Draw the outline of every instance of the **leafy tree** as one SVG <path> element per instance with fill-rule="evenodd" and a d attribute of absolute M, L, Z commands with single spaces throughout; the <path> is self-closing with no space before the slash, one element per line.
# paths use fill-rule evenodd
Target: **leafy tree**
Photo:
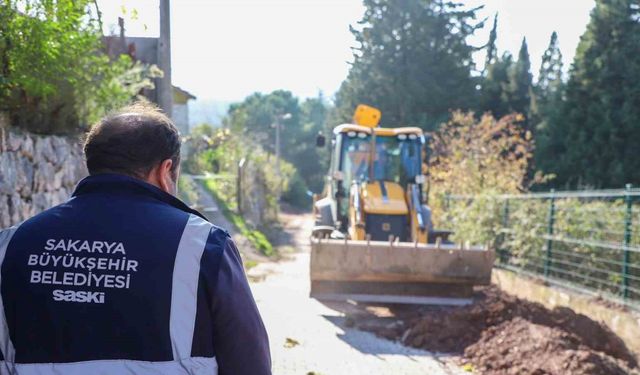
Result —
<path fill-rule="evenodd" d="M 70 131 L 95 120 L 109 110 L 127 103 L 143 88 L 153 88 L 151 79 L 158 75 L 157 71 L 141 64 L 133 64 L 129 56 L 123 56 L 113 61 L 103 52 L 101 24 L 95 2 L 88 0 L 29 1 L 19 0 L 4 0 L 0 10 L 0 111 L 9 112 L 11 123 L 38 132 L 61 132 Z"/>
<path fill-rule="evenodd" d="M 317 97 L 306 99 L 301 105 L 301 119 L 303 132 L 298 142 L 297 155 L 292 155 L 292 162 L 297 168 L 301 176 L 311 191 L 318 193 L 323 189 L 325 179 L 324 177 L 328 169 L 329 153 L 326 149 L 320 149 L 315 146 L 316 138 L 319 132 L 327 133 L 327 117 L 329 109 L 322 93 L 319 93 Z"/>
<path fill-rule="evenodd" d="M 478 121 L 473 114 L 457 111 L 452 114 L 451 120 L 442 126 L 435 134 L 432 142 L 433 154 L 431 159 L 432 171 L 432 183 L 437 191 L 455 194 L 470 195 L 485 193 L 517 193 L 526 190 L 527 186 L 523 185 L 528 162 L 533 148 L 533 143 L 530 137 L 523 137 L 524 132 L 521 126 L 521 116 L 515 115 L 506 116 L 498 120 L 489 115 L 485 115 Z"/>
<path fill-rule="evenodd" d="M 365 0 L 365 13 L 357 28 L 351 29 L 359 45 L 354 51 L 354 61 L 348 76 L 336 94 L 337 120 L 349 121 L 356 105 L 360 103 L 370 104 L 381 109 L 384 123 L 392 125 L 416 124 L 430 130 L 449 116 L 449 109 L 474 107 L 476 81 L 470 76 L 475 67 L 472 57 L 474 48 L 465 41 L 483 22 L 475 23 L 477 9 L 463 9 L 461 4 L 449 1 Z"/>
<path fill-rule="evenodd" d="M 461 229 L 464 236 L 473 239 L 480 228 L 491 222 L 491 227 L 500 222 L 493 219 L 493 211 L 499 207 L 481 197 L 463 205 L 470 211 L 456 215 L 457 204 L 453 210 L 447 210 L 448 203 L 443 199 L 445 194 L 464 195 L 473 195 L 516 194 L 526 190 L 525 180 L 533 144 L 521 127 L 521 116 L 513 115 L 506 116 L 498 120 L 489 115 L 483 115 L 478 121 L 473 114 L 457 111 L 452 114 L 451 120 L 442 126 L 434 135 L 431 145 L 433 152 L 431 156 L 431 184 L 432 206 L 435 218 L 441 218 L 445 225 L 457 230 Z M 481 243 L 487 243 L 491 237 L 482 238 Z M 462 241 L 468 238 L 457 238 Z"/>
<path fill-rule="evenodd" d="M 228 116 L 223 120 L 223 124 L 235 132 L 242 132 L 245 136 L 258 142 L 268 151 L 275 153 L 275 124 L 277 119 L 282 127 L 281 146 L 284 154 L 288 153 L 287 143 L 296 136 L 292 134 L 300 132 L 300 107 L 298 99 L 289 91 L 278 90 L 269 94 L 255 93 L 239 103 L 233 104 L 229 107 Z M 286 114 L 291 114 L 289 119 L 278 119 Z"/>
<path fill-rule="evenodd" d="M 640 160 L 637 156 L 637 141 L 640 137 L 640 40 L 640 2 L 636 0 L 597 0 L 586 31 L 581 38 L 572 67 L 560 118 L 549 125 L 552 132 L 561 138 L 561 145 L 554 156 L 555 163 L 550 163 L 550 170 L 557 174 L 556 184 L 561 186 L 620 187 L 626 182 L 640 184 Z"/>
<path fill-rule="evenodd" d="M 296 200 L 302 200 L 308 189 L 318 192 L 322 189 L 323 177 L 326 172 L 326 150 L 320 150 L 315 147 L 315 139 L 319 131 L 324 129 L 328 110 L 324 97 L 320 94 L 315 98 L 310 98 L 301 103 L 290 91 L 279 90 L 268 94 L 256 93 L 248 97 L 242 102 L 231 105 L 227 116 L 223 122 L 231 131 L 259 144 L 271 154 L 275 154 L 275 126 L 278 121 L 281 127 L 281 156 L 295 167 L 299 176 L 294 176 L 291 182 L 299 185 L 292 185 L 291 189 L 296 189 Z M 284 119 L 284 114 L 291 114 L 290 118 Z M 298 202 L 304 204 L 309 202 Z"/>

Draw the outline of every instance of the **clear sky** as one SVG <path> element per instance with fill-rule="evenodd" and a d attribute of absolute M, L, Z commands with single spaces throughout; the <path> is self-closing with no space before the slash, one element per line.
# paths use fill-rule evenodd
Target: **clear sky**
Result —
<path fill-rule="evenodd" d="M 314 96 L 320 91 L 331 97 L 348 73 L 351 49 L 355 42 L 349 30 L 349 24 L 355 24 L 361 17 L 364 9 L 360 0 L 172 0 L 172 62 L 173 82 L 204 100 L 237 101 L 256 91 L 267 92 L 277 89 L 287 89 L 302 97 Z M 584 32 L 594 0 L 467 0 L 462 2 L 469 6 L 485 5 L 479 16 L 492 18 L 494 13 L 499 12 L 498 48 L 502 52 L 509 49 L 516 56 L 523 37 L 527 38 L 532 61 L 532 71 L 536 76 L 542 54 L 553 30 L 557 30 L 566 66 L 572 61 L 580 35 Z M 116 31 L 117 17 L 125 13 L 127 36 L 158 36 L 158 0 L 99 0 L 106 29 Z M 492 23 L 489 19 L 486 26 L 470 41 L 475 45 L 485 44 Z M 480 63 L 484 59 L 480 52 L 476 58 Z"/>

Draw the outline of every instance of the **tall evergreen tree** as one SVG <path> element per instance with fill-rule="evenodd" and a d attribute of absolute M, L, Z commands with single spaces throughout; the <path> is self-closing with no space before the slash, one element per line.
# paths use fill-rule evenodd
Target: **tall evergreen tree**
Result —
<path fill-rule="evenodd" d="M 483 80 L 480 98 L 480 105 L 479 107 L 481 112 L 490 112 L 494 117 L 499 118 L 511 112 L 509 89 L 509 73 L 512 69 L 513 63 L 513 56 L 508 52 L 506 52 L 486 69 L 486 75 Z"/>
<path fill-rule="evenodd" d="M 551 125 L 559 123 L 560 110 L 563 104 L 563 93 L 564 87 L 562 54 L 559 47 L 558 36 L 555 30 L 551 35 L 549 44 L 542 57 L 538 79 L 535 89 L 536 107 L 531 109 L 531 121 L 535 133 L 536 147 L 534 155 L 536 169 L 546 172 L 553 170 L 557 155 L 562 153 L 563 148 L 562 144 L 563 140 L 562 127 Z"/>
<path fill-rule="evenodd" d="M 559 47 L 558 36 L 555 30 L 551 35 L 549 44 L 542 57 L 538 80 L 536 86 L 539 96 L 543 100 L 551 95 L 559 89 L 562 84 L 562 71 L 563 67 L 562 54 Z"/>
<path fill-rule="evenodd" d="M 524 115 L 528 117 L 530 113 L 530 107 L 532 96 L 532 83 L 531 64 L 526 39 L 524 37 L 519 52 L 518 59 L 509 72 L 509 85 L 508 89 L 509 105 L 510 112 L 516 112 Z"/>
<path fill-rule="evenodd" d="M 597 0 L 589 24 L 579 43 L 567 87 L 561 118 L 549 126 L 555 128 L 555 134 L 564 134 L 560 155 L 554 155 L 557 161 L 552 169 L 558 176 L 556 183 L 560 185 L 600 187 L 621 187 L 625 182 L 640 184 L 640 159 L 637 154 L 637 143 L 640 138 L 640 36 L 640 0 Z"/>
<path fill-rule="evenodd" d="M 498 57 L 498 52 L 496 44 L 497 37 L 498 13 L 494 17 L 493 25 L 489 35 L 489 39 L 485 47 L 487 51 L 481 82 L 480 99 L 479 97 L 478 108 L 480 112 L 489 112 L 495 117 L 499 118 L 511 112 L 509 87 L 510 77 L 509 73 L 512 69 L 513 61 L 512 55 L 508 52 L 503 53 L 502 57 Z"/>
<path fill-rule="evenodd" d="M 528 118 L 530 115 L 532 103 L 536 104 L 532 86 L 532 76 L 530 70 L 531 63 L 525 38 L 522 43 L 517 61 L 513 61 L 512 55 L 506 52 L 499 59 L 494 56 L 498 53 L 495 46 L 497 31 L 497 15 L 496 15 L 487 46 L 487 58 L 481 86 L 479 108 L 483 112 L 489 112 L 498 118 L 510 113 L 520 113 Z"/>
<path fill-rule="evenodd" d="M 484 70 L 485 76 L 489 67 L 495 63 L 497 59 L 497 53 L 498 53 L 496 44 L 497 36 L 498 14 L 496 13 L 494 17 L 493 25 L 489 35 L 489 40 L 486 46 L 486 54 Z"/>
<path fill-rule="evenodd" d="M 461 4 L 449 1 L 435 0 L 414 1 L 402 0 L 364 0 L 365 12 L 359 28 L 351 28 L 359 45 L 354 52 L 354 62 L 347 78 L 343 83 L 336 96 L 337 117 L 343 121 L 349 120 L 357 103 L 365 103 L 381 108 L 383 115 L 382 121 L 387 124 L 416 124 L 431 130 L 448 117 L 450 108 L 473 108 L 476 94 L 476 81 L 471 75 L 474 65 L 472 55 L 474 48 L 465 41 L 482 23 L 474 23 L 477 9 L 463 9 Z"/>

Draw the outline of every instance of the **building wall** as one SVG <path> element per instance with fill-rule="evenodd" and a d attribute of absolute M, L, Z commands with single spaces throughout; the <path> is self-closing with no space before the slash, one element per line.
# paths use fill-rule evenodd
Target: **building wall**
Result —
<path fill-rule="evenodd" d="M 172 112 L 172 118 L 174 122 L 183 136 L 190 134 L 189 123 L 188 110 L 188 106 L 185 102 L 185 104 L 174 104 Z"/>

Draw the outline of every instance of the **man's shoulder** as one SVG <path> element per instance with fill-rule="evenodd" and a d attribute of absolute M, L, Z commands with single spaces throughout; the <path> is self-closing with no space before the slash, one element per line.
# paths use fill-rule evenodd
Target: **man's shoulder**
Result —
<path fill-rule="evenodd" d="M 211 227 L 208 242 L 211 242 L 219 244 L 224 247 L 231 238 L 229 232 L 225 229 L 214 224 L 210 223 Z"/>
<path fill-rule="evenodd" d="M 199 251 L 203 251 L 203 257 L 214 256 L 218 257 L 228 248 L 231 241 L 231 236 L 227 230 L 212 223 L 199 214 L 195 213 L 190 213 L 184 230 L 182 234 L 182 241 L 193 239 L 192 237 L 197 237 L 202 238 L 193 244 L 197 246 Z M 199 241 L 204 241 L 204 248 L 200 247 L 203 243 Z"/>
<path fill-rule="evenodd" d="M 80 220 L 84 217 L 104 217 L 117 216 L 123 220 L 144 218 L 146 221 L 163 220 L 176 220 L 179 222 L 183 222 L 189 217 L 190 213 L 166 203 L 158 200 L 148 199 L 146 196 L 141 199 L 133 199 L 130 197 L 124 197 L 116 194 L 112 195 L 107 194 L 103 195 L 89 195 L 76 197 L 72 197 L 66 201 L 43 211 L 24 221 L 22 225 L 46 222 L 52 219 L 57 221 L 68 219 L 73 219 Z"/>
<path fill-rule="evenodd" d="M 170 233 L 177 237 L 181 234 L 190 213 L 160 202 L 145 200 L 136 201 L 120 199 L 116 196 L 112 197 L 103 196 L 94 198 L 86 196 L 83 197 L 73 197 L 65 202 L 45 210 L 37 214 L 17 225 L 18 232 L 23 234 L 19 237 L 29 236 L 33 233 L 47 233 L 61 235 L 89 237 L 97 232 L 103 235 L 111 232 L 120 236 L 126 236 L 135 234 L 135 230 L 124 230 L 124 228 L 143 228 Z"/>
<path fill-rule="evenodd" d="M 56 205 L 38 213 L 31 217 L 26 219 L 21 222 L 16 224 L 12 227 L 7 229 L 8 230 L 13 228 L 14 230 L 19 228 L 22 229 L 29 227 L 33 225 L 38 224 L 45 222 L 59 220 L 60 218 L 60 212 L 62 207 L 68 204 L 68 201 Z"/>
<path fill-rule="evenodd" d="M 210 258 L 212 257 L 218 259 L 215 263 L 218 263 L 224 252 L 229 250 L 229 244 L 232 240 L 229 232 L 225 229 L 209 222 L 210 229 L 209 233 L 204 250 L 203 254 L 203 258 Z"/>

